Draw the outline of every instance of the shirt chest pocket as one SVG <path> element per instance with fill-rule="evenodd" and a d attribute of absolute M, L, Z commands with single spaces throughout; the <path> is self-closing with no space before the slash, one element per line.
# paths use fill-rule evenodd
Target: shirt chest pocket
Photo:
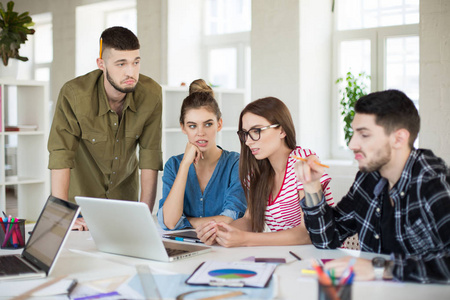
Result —
<path fill-rule="evenodd" d="M 432 229 L 427 227 L 421 219 L 417 219 L 413 224 L 409 225 L 405 225 L 406 236 L 405 239 L 408 243 L 411 248 L 413 249 L 415 254 L 419 254 L 435 248 L 436 244 L 433 238 L 434 234 Z"/>
<path fill-rule="evenodd" d="M 140 135 L 141 134 L 134 131 L 126 131 L 125 134 L 126 141 L 127 145 L 136 145 L 137 141 L 138 142 Z"/>
<path fill-rule="evenodd" d="M 107 137 L 106 134 L 94 133 L 85 133 L 81 136 L 83 141 L 86 146 L 94 156 L 99 154 L 101 158 L 105 153 L 107 141 Z"/>

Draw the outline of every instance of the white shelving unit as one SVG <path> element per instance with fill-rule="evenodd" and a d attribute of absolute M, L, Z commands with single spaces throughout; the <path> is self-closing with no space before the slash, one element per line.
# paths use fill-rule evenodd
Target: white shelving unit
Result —
<path fill-rule="evenodd" d="M 179 119 L 182 101 L 188 96 L 188 87 L 176 87 L 162 86 L 163 106 L 162 129 L 162 140 L 163 162 L 164 164 L 171 156 L 180 154 L 184 152 L 187 141 L 187 137 L 183 134 L 179 125 Z M 213 88 L 216 99 L 222 112 L 223 126 L 217 137 L 217 144 L 226 150 L 240 152 L 240 144 L 236 132 L 238 127 L 239 117 L 241 111 L 249 101 L 245 89 L 236 89 L 232 90 L 228 89 Z M 163 172 L 159 172 L 159 177 L 155 208 L 153 212 L 156 214 L 158 203 L 162 196 L 162 179 Z"/>
<path fill-rule="evenodd" d="M 37 220 L 38 216 L 50 193 L 50 173 L 48 169 L 48 157 L 47 146 L 49 126 L 48 115 L 49 104 L 48 87 L 46 83 L 34 81 L 23 81 L 0 79 L 0 86 L 1 90 L 0 97 L 1 104 L 0 139 L 0 210 L 6 211 L 6 193 L 7 189 L 13 190 L 17 203 L 18 217 L 33 221 Z M 5 131 L 8 126 L 32 125 L 37 127 L 33 130 Z"/>

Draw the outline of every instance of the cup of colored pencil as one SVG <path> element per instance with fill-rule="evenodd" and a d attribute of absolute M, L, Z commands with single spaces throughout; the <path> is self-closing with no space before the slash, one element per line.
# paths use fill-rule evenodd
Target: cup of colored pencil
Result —
<path fill-rule="evenodd" d="M 25 219 L 15 218 L 10 216 L 8 217 L 0 218 L 0 244 L 2 249 L 19 249 L 25 247 Z"/>
<path fill-rule="evenodd" d="M 318 300 L 351 300 L 352 296 L 352 284 L 354 276 L 353 267 L 354 262 L 352 260 L 346 269 L 343 273 L 340 278 L 335 277 L 333 270 L 326 271 L 320 266 L 316 263 L 312 261 L 312 267 L 316 270 L 318 278 Z"/>

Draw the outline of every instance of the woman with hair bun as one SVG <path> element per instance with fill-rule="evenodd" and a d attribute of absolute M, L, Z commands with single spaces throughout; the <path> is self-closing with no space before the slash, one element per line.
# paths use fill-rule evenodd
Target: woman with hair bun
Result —
<path fill-rule="evenodd" d="M 202 224 L 213 220 L 219 222 L 229 223 L 243 216 L 246 209 L 246 200 L 239 178 L 239 153 L 224 150 L 216 144 L 216 135 L 222 128 L 223 121 L 221 117 L 221 112 L 215 99 L 213 91 L 201 78 L 191 83 L 188 96 L 183 100 L 179 122 L 182 132 L 187 135 L 188 141 L 184 153 L 170 158 L 165 164 L 163 179 L 163 195 L 160 201 L 157 215 L 160 226 L 166 230 L 175 230 L 192 227 L 196 228 Z"/>

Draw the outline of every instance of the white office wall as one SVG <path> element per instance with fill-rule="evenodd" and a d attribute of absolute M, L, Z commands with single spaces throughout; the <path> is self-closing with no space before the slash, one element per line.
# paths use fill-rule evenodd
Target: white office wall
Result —
<path fill-rule="evenodd" d="M 167 22 L 167 11 L 165 3 L 168 0 L 136 0 L 137 16 L 137 30 L 141 48 L 140 51 L 142 59 L 140 72 L 145 75 L 149 76 L 161 84 L 166 84 L 167 54 L 167 30 L 166 26 Z"/>
<path fill-rule="evenodd" d="M 419 144 L 421 148 L 429 148 L 433 150 L 436 155 L 440 156 L 450 165 L 450 0 L 430 1 L 421 0 L 420 5 L 420 96 L 419 103 L 421 119 L 421 127 Z"/>
<path fill-rule="evenodd" d="M 299 58 L 300 50 L 300 34 L 299 25 L 300 21 L 299 6 L 299 0 L 281 0 L 277 1 L 267 0 L 257 0 L 252 2 L 251 59 L 252 57 L 251 74 L 251 100 L 269 96 L 277 97 L 286 103 L 290 110 L 294 121 L 298 126 L 298 117 L 300 92 L 299 84 L 300 74 L 299 70 L 300 66 Z"/>
<path fill-rule="evenodd" d="M 105 3 L 97 3 L 88 5 L 80 6 L 76 8 L 76 22 L 75 27 L 76 41 L 75 45 L 76 49 L 75 68 L 75 76 L 81 76 L 97 68 L 96 60 L 99 56 L 99 48 L 100 50 L 99 38 L 104 29 L 104 19 L 103 14 L 99 13 L 106 5 Z M 84 21 L 89 19 L 89 22 Z"/>
<path fill-rule="evenodd" d="M 203 20 L 202 13 L 202 0 L 168 0 L 168 52 L 167 50 L 168 59 L 167 63 L 168 85 L 173 86 L 179 86 L 183 82 L 189 85 L 192 81 L 201 77 L 202 63 L 202 56 L 205 55 L 202 51 L 202 24 Z"/>
<path fill-rule="evenodd" d="M 264 0 L 252 1 L 252 21 L 251 44 L 252 57 L 251 86 L 251 99 L 254 100 L 262 97 L 271 96 L 277 97 L 286 103 L 290 110 L 296 126 L 298 144 L 312 149 L 325 159 L 329 157 L 330 98 L 331 70 L 331 34 L 332 30 L 331 15 L 331 0 L 322 1 L 306 0 L 284 0 L 278 1 Z"/>
<path fill-rule="evenodd" d="M 331 60 L 332 54 L 331 48 L 332 34 L 332 11 L 331 13 L 332 0 L 324 0 L 320 1 L 310 0 L 300 0 L 300 53 L 299 57 L 300 61 L 299 70 L 300 75 L 299 82 L 300 91 L 299 102 L 299 117 L 297 129 L 297 140 L 300 145 L 304 145 L 312 149 L 322 158 L 326 158 L 330 157 L 330 142 L 331 110 L 330 103 L 332 87 L 331 68 L 332 64 Z"/>

